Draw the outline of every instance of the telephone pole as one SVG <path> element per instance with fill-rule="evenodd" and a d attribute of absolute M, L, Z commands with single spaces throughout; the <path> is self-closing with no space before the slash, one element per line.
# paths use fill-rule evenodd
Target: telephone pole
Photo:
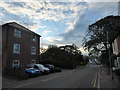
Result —
<path fill-rule="evenodd" d="M 112 80 L 113 78 L 112 68 L 111 57 L 110 48 L 109 37 L 109 33 L 107 29 L 107 46 L 108 50 L 109 62 L 110 67 L 108 68 L 109 72 L 109 75 L 110 73 Z"/>

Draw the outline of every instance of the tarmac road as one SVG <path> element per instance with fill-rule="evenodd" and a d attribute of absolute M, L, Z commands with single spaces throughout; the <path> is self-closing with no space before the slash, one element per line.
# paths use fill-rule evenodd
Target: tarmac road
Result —
<path fill-rule="evenodd" d="M 100 65 L 88 65 L 81 69 L 82 68 L 79 68 L 71 70 L 66 70 L 60 73 L 53 73 L 48 75 L 42 76 L 40 76 L 26 80 L 22 81 L 10 81 L 14 83 L 5 82 L 5 80 L 3 80 L 3 88 L 13 88 L 11 89 L 20 88 L 99 88 L 97 89 L 102 88 L 118 88 L 118 87 L 113 81 L 108 78 L 106 79 L 108 80 L 104 80 L 107 78 L 105 77 L 110 77 L 106 75 L 104 71 L 102 71 L 102 66 Z"/>

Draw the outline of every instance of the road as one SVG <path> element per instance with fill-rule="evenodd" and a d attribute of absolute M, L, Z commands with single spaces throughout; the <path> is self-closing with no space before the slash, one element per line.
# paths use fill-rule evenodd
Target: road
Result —
<path fill-rule="evenodd" d="M 117 86 L 113 83 L 108 81 L 106 82 L 109 82 L 109 86 L 107 87 L 108 84 L 103 82 L 102 80 L 101 82 L 102 77 L 104 79 L 101 74 L 101 66 L 99 65 L 88 65 L 81 69 L 82 68 L 79 68 L 71 70 L 64 70 L 63 72 L 59 73 L 53 73 L 48 75 L 42 76 L 40 76 L 26 80 L 22 81 L 13 81 L 13 83 L 3 82 L 3 88 L 13 88 L 11 89 L 18 88 L 117 88 Z M 105 75 L 104 77 L 106 78 Z"/>

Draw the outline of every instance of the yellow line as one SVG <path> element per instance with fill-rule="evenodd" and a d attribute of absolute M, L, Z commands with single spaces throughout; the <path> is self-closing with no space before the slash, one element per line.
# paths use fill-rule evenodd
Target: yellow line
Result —
<path fill-rule="evenodd" d="M 47 81 L 57 78 L 59 76 L 55 76 L 57 77 L 49 78 L 41 81 Z"/>
<path fill-rule="evenodd" d="M 96 73 L 94 73 L 93 79 L 91 85 L 93 85 Z"/>
<path fill-rule="evenodd" d="M 94 89 L 96 87 L 97 77 L 97 72 L 96 74 L 93 85 Z"/>

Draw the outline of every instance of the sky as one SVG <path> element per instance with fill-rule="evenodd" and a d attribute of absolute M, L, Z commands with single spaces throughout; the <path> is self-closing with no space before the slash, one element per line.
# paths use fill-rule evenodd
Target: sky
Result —
<path fill-rule="evenodd" d="M 83 50 L 82 43 L 82 41 L 85 36 L 88 29 L 88 25 L 89 25 L 100 19 L 110 15 L 118 15 L 118 0 L 104 0 L 104 2 L 101 0 L 70 0 L 60 0 L 56 0 L 49 1 L 51 0 L 45 0 L 47 2 L 43 2 L 45 1 L 43 0 L 12 0 L 8 2 L 7 0 L 1 0 L 0 3 L 0 25 L 11 22 L 16 22 L 20 24 L 33 31 L 42 36 L 40 40 L 41 44 L 40 42 L 41 47 L 46 48 L 49 46 L 47 45 L 55 45 L 60 46 L 68 44 L 73 44 L 77 45 L 82 52 L 83 55 L 87 55 L 88 52 Z"/>

